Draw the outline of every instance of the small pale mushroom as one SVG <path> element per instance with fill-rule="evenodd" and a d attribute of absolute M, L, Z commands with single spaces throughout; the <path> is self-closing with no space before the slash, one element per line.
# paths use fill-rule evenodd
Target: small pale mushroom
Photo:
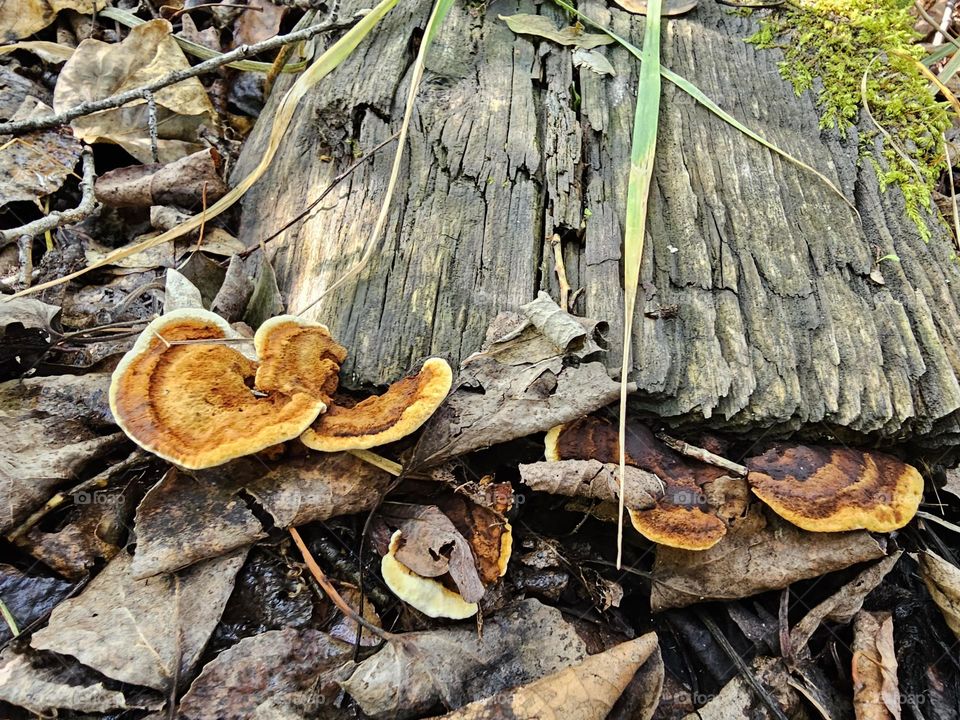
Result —
<path fill-rule="evenodd" d="M 179 309 L 164 315 L 150 323 L 114 371 L 109 392 L 110 407 L 118 425 L 137 444 L 163 459 L 191 470 L 211 467 L 298 437 L 327 407 L 317 389 L 336 381 L 338 366 L 316 362 L 311 384 L 272 383 L 266 388 L 258 385 L 259 378 L 276 376 L 275 368 L 289 364 L 284 353 L 273 353 L 272 342 L 267 342 L 262 328 L 254 342 L 268 357 L 260 366 L 226 342 L 240 337 L 220 315 L 200 309 Z M 202 341 L 188 344 L 173 344 L 179 341 Z"/>
<path fill-rule="evenodd" d="M 426 360 L 418 373 L 395 382 L 381 395 L 368 398 L 350 407 L 332 403 L 323 415 L 301 435 L 301 441 L 310 448 L 326 452 L 367 449 L 394 442 L 416 431 L 437 409 L 449 393 L 452 382 L 452 370 L 444 359 L 434 357 Z"/>
<path fill-rule="evenodd" d="M 629 422 L 627 435 L 626 462 L 630 465 L 655 474 L 664 483 L 665 492 L 651 509 L 628 509 L 632 525 L 643 536 L 654 543 L 687 550 L 706 550 L 716 544 L 726 533 L 726 524 L 713 513 L 704 511 L 705 497 L 700 486 L 723 475 L 723 470 L 695 462 L 690 462 L 659 441 L 647 427 L 639 423 Z M 548 460 L 594 459 L 604 463 L 619 463 L 618 430 L 613 423 L 601 418 L 591 416 L 551 429 L 545 436 L 545 455 Z"/>
<path fill-rule="evenodd" d="M 434 618 L 464 619 L 475 615 L 479 608 L 478 603 L 467 603 L 460 594 L 449 589 L 437 580 L 419 575 L 398 560 L 395 555 L 400 547 L 402 532 L 398 530 L 392 534 L 388 551 L 381 559 L 381 574 L 389 589 L 400 599 L 424 614 Z"/>
<path fill-rule="evenodd" d="M 780 516 L 802 529 L 815 532 L 836 532 L 863 529 L 876 532 L 890 532 L 907 524 L 916 514 L 923 492 L 923 478 L 915 468 L 890 455 L 853 449 L 797 445 L 773 447 L 763 454 L 745 461 L 749 470 L 748 481 L 755 495 Z"/>

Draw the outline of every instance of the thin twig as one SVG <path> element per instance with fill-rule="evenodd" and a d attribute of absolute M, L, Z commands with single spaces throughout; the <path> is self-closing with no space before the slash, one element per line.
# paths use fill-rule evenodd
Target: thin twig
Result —
<path fill-rule="evenodd" d="M 23 234 L 18 239 L 18 260 L 20 267 L 20 287 L 23 289 L 29 288 L 32 280 L 33 268 L 33 262 L 32 257 L 34 236 L 30 234 Z"/>
<path fill-rule="evenodd" d="M 396 477 L 400 477 L 404 471 L 401 465 L 368 450 L 350 450 L 349 453 L 362 460 L 370 464 L 383 470 Z"/>
<path fill-rule="evenodd" d="M 79 493 L 88 491 L 92 489 L 106 487 L 112 478 L 118 474 L 146 460 L 146 456 L 144 452 L 138 449 L 133 452 L 124 460 L 107 468 L 102 472 L 80 483 L 66 491 L 58 493 L 51 498 L 39 509 L 33 513 L 16 528 L 5 536 L 10 542 L 14 542 L 23 536 L 37 523 L 50 512 L 62 505 L 65 501 Z"/>
<path fill-rule="evenodd" d="M 343 599 L 327 578 L 304 543 L 296 528 L 290 527 L 289 532 L 301 553 L 308 568 L 315 579 L 333 603 L 347 617 L 384 640 L 391 640 L 397 636 L 369 622 L 354 611 Z"/>
<path fill-rule="evenodd" d="M 946 4 L 942 18 L 937 31 L 932 41 L 932 46 L 938 46 L 942 44 L 944 36 L 948 34 L 948 29 L 951 23 L 956 2 L 956 0 L 948 0 Z"/>
<path fill-rule="evenodd" d="M 73 210 L 51 212 L 47 215 L 17 228 L 0 231 L 0 247 L 17 240 L 22 236 L 35 237 L 58 227 L 79 222 L 92 214 L 99 207 L 94 193 L 95 167 L 92 149 L 86 145 L 82 152 L 83 175 L 80 184 L 82 195 L 79 205 Z"/>
<path fill-rule="evenodd" d="M 559 234 L 554 233 L 549 241 L 554 250 L 555 269 L 558 279 L 560 290 L 560 306 L 566 312 L 570 311 L 569 302 L 570 286 L 567 278 L 562 251 L 562 242 Z"/>
<path fill-rule="evenodd" d="M 284 35 L 277 36 L 251 45 L 243 45 L 219 56 L 190 67 L 171 72 L 143 86 L 96 101 L 85 102 L 57 114 L 14 122 L 0 123 L 0 135 L 19 134 L 36 130 L 53 128 L 83 116 L 102 111 L 119 107 L 135 100 L 144 99 L 147 94 L 177 83 L 215 70 L 232 61 L 249 57 L 289 44 L 306 40 L 322 32 L 349 27 L 354 23 L 341 22 L 314 26 Z"/>
<path fill-rule="evenodd" d="M 701 619 L 705 626 L 730 659 L 738 668 L 741 674 L 771 713 L 778 720 L 788 720 L 780 706 L 762 684 L 751 669 L 709 616 L 703 614 Z"/>
<path fill-rule="evenodd" d="M 702 448 L 690 444 L 662 433 L 657 433 L 656 437 L 669 447 L 682 454 L 728 471 L 739 477 L 746 477 L 748 473 L 748 468 Z"/>
<path fill-rule="evenodd" d="M 159 149 L 158 130 L 157 107 L 156 99 L 154 93 L 149 91 L 145 93 L 148 110 L 148 129 L 150 140 L 152 163 L 159 163 Z"/>
<path fill-rule="evenodd" d="M 268 242 L 274 239 L 297 222 L 305 217 L 341 182 L 360 166 L 368 161 L 379 151 L 398 137 L 398 131 L 380 143 L 334 178 L 318 196 L 301 212 L 269 236 L 250 245 L 239 254 L 240 258 L 245 258 Z"/>

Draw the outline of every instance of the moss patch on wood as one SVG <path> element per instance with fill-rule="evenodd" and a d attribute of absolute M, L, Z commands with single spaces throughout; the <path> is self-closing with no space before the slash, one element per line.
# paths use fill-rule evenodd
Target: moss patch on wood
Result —
<path fill-rule="evenodd" d="M 844 133 L 856 122 L 863 109 L 863 82 L 869 112 L 883 131 L 883 163 L 867 150 L 879 130 L 863 133 L 864 156 L 874 163 L 883 189 L 893 184 L 904 192 L 907 213 L 927 240 L 930 234 L 922 213 L 931 207 L 932 190 L 946 166 L 942 133 L 951 125 L 946 103 L 940 103 L 915 64 L 923 55 L 923 49 L 915 43 L 914 20 L 902 0 L 797 0 L 761 19 L 761 29 L 747 40 L 761 48 L 780 47 L 786 58 L 778 65 L 783 78 L 791 83 L 798 95 L 817 88 L 822 128 L 837 128 Z"/>

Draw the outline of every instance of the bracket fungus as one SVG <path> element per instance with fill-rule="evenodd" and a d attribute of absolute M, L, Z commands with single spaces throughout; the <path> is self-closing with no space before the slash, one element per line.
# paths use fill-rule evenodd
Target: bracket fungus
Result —
<path fill-rule="evenodd" d="M 658 544 L 689 550 L 706 550 L 716 544 L 726 533 L 726 524 L 708 509 L 702 486 L 724 475 L 724 470 L 694 461 L 689 461 L 659 441 L 647 427 L 631 421 L 628 425 L 626 455 L 627 464 L 655 474 L 664 484 L 664 492 L 651 509 L 628 509 L 632 525 L 641 535 Z M 590 416 L 550 429 L 545 438 L 545 455 L 548 460 L 594 459 L 604 463 L 619 463 L 618 429 L 611 423 L 599 417 Z"/>
<path fill-rule="evenodd" d="M 783 518 L 802 529 L 815 532 L 835 532 L 862 529 L 877 532 L 890 532 L 907 524 L 916 514 L 923 491 L 923 478 L 915 468 L 889 455 L 846 448 L 800 446 L 776 446 L 759 456 L 750 459 L 745 463 L 749 469 L 748 481 L 755 495 Z"/>
<path fill-rule="evenodd" d="M 317 375 L 306 382 L 312 363 L 305 352 L 289 352 L 307 344 L 305 339 L 328 335 L 325 328 L 285 317 L 264 325 L 254 339 L 255 346 L 262 354 L 263 362 L 259 365 L 226 343 L 215 342 L 241 338 L 224 319 L 214 313 L 198 309 L 180 309 L 162 316 L 151 322 L 113 372 L 109 396 L 111 409 L 119 427 L 140 446 L 165 460 L 189 469 L 202 470 L 297 437 L 327 408 L 320 390 L 335 386 L 337 377 L 324 358 L 313 362 Z M 289 323 L 298 323 L 301 330 L 294 341 L 277 333 Z M 298 369 L 290 380 L 280 381 L 291 365 Z M 189 344 L 173 344 L 179 341 L 208 341 Z"/>
<path fill-rule="evenodd" d="M 444 401 L 452 386 L 452 370 L 445 360 L 434 357 L 426 360 L 419 373 L 404 378 L 394 383 L 381 395 L 368 398 L 352 406 L 331 404 L 326 411 L 301 437 L 301 441 L 310 448 L 326 452 L 367 449 L 396 441 L 419 429 Z"/>
<path fill-rule="evenodd" d="M 419 575 L 398 560 L 396 554 L 400 547 L 402 533 L 397 529 L 391 536 L 388 552 L 381 558 L 381 574 L 386 584 L 397 597 L 426 615 L 435 618 L 463 619 L 474 616 L 480 607 L 474 602 L 467 602 L 460 594 L 449 589 L 437 580 Z"/>

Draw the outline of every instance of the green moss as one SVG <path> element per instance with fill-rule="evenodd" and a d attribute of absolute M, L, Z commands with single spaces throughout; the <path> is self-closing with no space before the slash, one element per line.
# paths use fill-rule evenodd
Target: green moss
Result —
<path fill-rule="evenodd" d="M 762 19 L 760 30 L 747 41 L 761 48 L 781 47 L 786 58 L 778 67 L 783 78 L 791 83 L 798 95 L 818 87 L 817 99 L 823 128 L 837 128 L 843 133 L 857 121 L 862 108 L 861 82 L 866 74 L 866 93 L 871 115 L 891 137 L 883 136 L 883 163 L 877 162 L 869 151 L 878 132 L 863 134 L 863 151 L 876 167 L 882 190 L 894 184 L 904 192 L 907 213 L 927 239 L 929 234 L 922 211 L 931 208 L 932 191 L 946 164 L 942 149 L 942 134 L 951 124 L 946 107 L 938 102 L 914 61 L 921 58 L 924 50 L 915 43 L 914 21 L 903 0 L 796 0 Z"/>

